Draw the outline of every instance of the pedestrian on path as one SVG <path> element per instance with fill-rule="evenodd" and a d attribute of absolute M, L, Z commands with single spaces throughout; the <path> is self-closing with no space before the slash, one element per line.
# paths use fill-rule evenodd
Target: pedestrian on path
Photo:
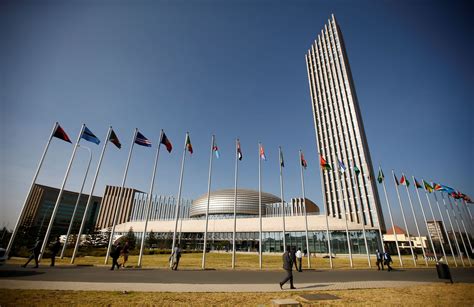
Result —
<path fill-rule="evenodd" d="M 393 262 L 391 256 L 387 250 L 384 254 L 384 262 L 388 269 L 387 268 L 388 272 L 389 272 L 394 269 L 389 264 Z"/>
<path fill-rule="evenodd" d="M 170 266 L 172 270 L 177 270 L 181 256 L 181 250 L 179 244 L 176 245 L 169 259 L 170 263 Z"/>
<path fill-rule="evenodd" d="M 58 235 L 56 238 L 56 239 L 51 246 L 50 250 L 51 252 L 51 262 L 50 266 L 53 267 L 55 266 L 55 258 L 59 251 L 60 251 L 61 247 L 60 239 Z"/>
<path fill-rule="evenodd" d="M 287 249 L 283 255 L 283 268 L 286 272 L 287 274 L 285 278 L 279 283 L 281 289 L 286 282 L 290 281 L 290 289 L 296 289 L 293 284 L 293 273 L 292 275 L 293 260 L 289 246 L 285 248 Z"/>
<path fill-rule="evenodd" d="M 41 252 L 42 243 L 43 242 L 39 239 L 38 238 L 33 248 L 30 249 L 31 253 L 30 257 L 29 258 L 25 264 L 21 267 L 27 268 L 26 267 L 30 261 L 34 259 L 35 260 L 35 264 L 34 268 L 38 268 L 38 262 L 39 256 Z"/>
<path fill-rule="evenodd" d="M 122 267 L 125 268 L 125 265 L 128 260 L 129 254 L 129 244 L 128 239 L 125 243 L 125 244 L 121 251 L 121 254 L 123 258 Z"/>
<path fill-rule="evenodd" d="M 303 253 L 301 252 L 301 248 L 298 248 L 298 249 L 295 255 L 297 260 L 298 265 L 297 268 L 298 266 L 298 271 L 301 272 L 302 272 L 302 263 Z"/>
<path fill-rule="evenodd" d="M 118 270 L 120 267 L 118 260 L 120 256 L 122 248 L 120 242 L 117 242 L 110 254 L 110 255 L 112 259 L 112 266 L 110 270 L 114 270 L 115 266 L 116 266 Z"/>
<path fill-rule="evenodd" d="M 376 253 L 376 263 L 379 271 L 380 269 L 383 270 L 384 270 L 384 266 L 383 259 L 384 255 L 382 251 L 381 253 L 377 248 Z"/>
<path fill-rule="evenodd" d="M 300 271 L 299 270 L 296 257 L 296 249 L 295 247 L 291 247 L 290 255 L 296 271 Z"/>

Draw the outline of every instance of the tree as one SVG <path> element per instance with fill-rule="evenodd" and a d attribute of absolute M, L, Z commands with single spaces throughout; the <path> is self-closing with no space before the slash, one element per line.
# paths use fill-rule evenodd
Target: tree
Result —
<path fill-rule="evenodd" d="M 158 240 L 152 229 L 149 233 L 148 237 L 147 235 L 146 243 L 148 247 L 152 247 L 152 246 L 157 244 Z"/>
<path fill-rule="evenodd" d="M 133 226 L 132 228 L 131 226 L 125 238 L 129 243 L 129 246 L 130 250 L 134 249 L 136 244 L 136 237 L 133 230 Z"/>

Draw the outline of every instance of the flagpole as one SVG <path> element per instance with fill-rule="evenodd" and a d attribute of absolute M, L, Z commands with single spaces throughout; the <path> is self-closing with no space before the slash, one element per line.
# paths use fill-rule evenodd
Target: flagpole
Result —
<path fill-rule="evenodd" d="M 371 265 L 371 263 L 370 256 L 367 239 L 366 234 L 365 224 L 364 215 L 361 209 L 362 205 L 362 199 L 359 208 L 359 212 L 357 213 L 360 213 L 359 217 L 361 220 L 363 233 L 364 241 L 366 249 L 368 264 L 369 268 L 373 267 Z M 355 178 L 357 187 L 359 187 L 358 173 L 354 172 L 355 174 Z M 382 247 L 383 245 L 383 239 L 382 241 Z M 355 203 L 355 199 L 354 197 L 354 201 Z M 379 224 L 380 226 L 380 221 Z"/>
<path fill-rule="evenodd" d="M 474 252 L 470 239 L 470 236 L 466 229 L 465 222 L 464 224 L 464 219 L 459 208 L 457 200 L 455 202 L 455 207 L 457 208 L 461 218 L 461 222 L 467 238 L 471 252 L 471 253 Z M 466 251 L 467 252 L 467 256 L 469 260 L 470 261 L 470 254 Z M 472 267 L 471 261 L 470 263 Z"/>
<path fill-rule="evenodd" d="M 236 153 L 235 160 L 235 182 L 234 193 L 234 197 L 233 218 L 234 216 L 233 225 L 233 233 L 232 242 L 233 246 L 232 253 L 232 269 L 235 269 L 235 265 L 236 245 L 236 212 L 237 196 L 237 192 L 238 172 L 238 153 L 239 139 L 236 139 L 236 146 L 235 155 Z"/>
<path fill-rule="evenodd" d="M 66 247 L 68 243 L 68 239 L 73 226 L 74 220 L 83 190 L 88 174 L 92 158 L 92 151 L 87 147 L 78 145 L 78 147 L 83 148 L 88 150 L 89 154 L 89 159 L 88 164 L 82 184 L 75 204 L 71 219 L 66 236 L 66 239 L 64 244 L 60 255 L 60 259 L 63 259 L 64 253 L 66 249 Z"/>
<path fill-rule="evenodd" d="M 465 199 L 463 197 L 461 204 L 464 203 L 464 211 L 467 212 L 466 218 L 467 220 L 467 215 L 469 215 L 469 223 L 471 226 L 471 231 L 473 228 L 473 218 L 467 203 Z"/>
<path fill-rule="evenodd" d="M 108 264 L 107 263 L 113 242 L 113 238 L 115 233 L 115 229 L 119 213 L 119 208 L 121 207 L 127 175 L 133 149 L 138 131 L 138 128 L 135 128 L 134 136 L 133 136 L 129 153 L 127 160 L 123 178 L 120 191 L 119 198 L 115 210 L 112 229 L 110 235 L 108 247 L 105 259 L 105 264 Z"/>
<path fill-rule="evenodd" d="M 286 252 L 286 238 L 285 219 L 285 207 L 283 189 L 283 179 L 282 160 L 282 155 L 281 146 L 279 146 L 279 151 L 280 171 L 280 186 L 281 194 L 282 212 L 283 232 L 283 252 Z"/>
<path fill-rule="evenodd" d="M 418 236 L 421 242 L 421 246 L 423 255 L 425 261 L 425 265 L 428 266 L 428 262 L 426 256 L 425 250 L 423 245 L 424 243 L 421 238 L 421 234 L 420 233 L 418 224 L 415 213 L 412 201 L 411 196 L 408 189 L 408 185 L 406 183 L 405 185 L 406 189 L 412 214 L 413 214 L 414 221 L 416 228 Z M 402 175 L 403 176 L 405 177 L 405 181 L 408 182 L 403 172 Z M 415 183 L 415 182 L 413 184 L 417 185 Z"/>
<path fill-rule="evenodd" d="M 450 214 L 449 213 L 444 196 L 442 192 L 440 192 L 445 210 L 449 221 L 454 238 L 455 243 L 455 247 L 457 248 L 458 255 L 460 259 L 463 266 L 464 268 L 465 266 L 465 264 L 461 254 L 461 252 L 458 241 L 455 231 L 455 229 L 453 226 Z M 453 252 L 453 257 L 455 257 L 454 254 Z"/>
<path fill-rule="evenodd" d="M 302 159 L 302 150 L 299 150 L 300 167 L 301 181 L 302 193 L 305 222 L 306 242 L 307 251 L 308 255 L 307 260 L 308 264 L 308 268 L 311 269 L 311 263 L 310 256 L 311 254 L 309 246 L 308 222 L 307 216 L 305 192 L 305 187 L 303 170 Z"/>
<path fill-rule="evenodd" d="M 186 135 L 185 139 L 185 143 L 183 152 L 181 168 L 180 175 L 179 187 L 178 192 L 178 198 L 176 202 L 175 211 L 175 225 L 171 250 L 171 253 L 173 253 L 175 247 L 176 241 L 176 235 L 178 224 L 180 201 L 181 202 L 182 185 L 184 170 L 185 160 L 187 147 L 187 143 L 189 132 L 187 132 Z"/>
<path fill-rule="evenodd" d="M 87 212 L 91 202 L 95 186 L 100 168 L 105 151 L 106 148 L 109 140 L 112 129 L 111 125 L 108 130 L 107 135 L 105 139 L 104 144 L 98 163 L 95 175 L 93 180 L 91 189 L 88 198 L 86 206 L 84 211 L 82 220 L 78 235 L 76 239 L 76 241 L 73 253 L 71 259 L 71 264 L 75 263 L 74 262 L 77 251 L 79 245 L 80 239 L 87 217 Z"/>
<path fill-rule="evenodd" d="M 15 225 L 7 247 L 5 252 L 5 256 L 7 259 L 9 254 L 13 245 L 14 240 L 17 234 L 22 219 L 24 215 L 25 209 L 28 201 L 30 197 L 37 178 L 43 163 L 45 157 L 54 134 L 56 130 L 59 125 L 56 121 L 51 132 L 44 150 L 39 162 L 38 166 L 32 180 L 29 190 L 25 199 L 23 203 L 22 208 L 19 215 Z"/>
<path fill-rule="evenodd" d="M 385 181 L 383 177 L 382 180 L 382 184 L 384 191 L 385 196 L 388 207 L 389 215 L 392 226 L 392 228 L 393 234 L 395 238 L 396 246 L 399 258 L 401 268 L 402 266 L 403 268 L 403 262 L 400 251 L 398 241 L 397 235 L 395 229 L 395 225 L 393 221 L 392 213 L 391 212 L 391 208 L 387 193 L 385 185 Z M 381 171 L 381 168 L 379 165 L 379 175 Z"/>
<path fill-rule="evenodd" d="M 429 198 L 429 196 L 425 187 L 425 193 L 429 206 L 430 210 L 432 214 L 433 220 L 437 234 L 438 235 L 440 244 L 444 258 L 447 264 L 449 265 L 449 263 L 444 247 L 444 243 L 441 241 L 443 240 L 444 241 L 441 233 L 440 230 L 441 227 L 438 227 L 438 224 L 436 220 L 434 212 L 432 208 L 431 202 Z M 444 221 L 443 223 L 443 229 L 444 227 Z M 425 185 L 424 179 L 423 182 Z"/>
<path fill-rule="evenodd" d="M 415 268 L 417 265 L 413 248 L 411 238 L 408 227 L 407 225 L 405 216 L 402 203 L 401 200 L 398 188 L 398 182 L 396 182 L 395 177 L 394 171 L 392 168 L 392 173 L 397 194 L 401 210 L 403 220 L 407 235 L 410 249 L 412 256 L 412 257 L 414 264 Z"/>
<path fill-rule="evenodd" d="M 332 253 L 331 244 L 331 240 L 329 230 L 329 222 L 328 218 L 329 212 L 329 203 L 328 201 L 325 207 L 325 213 L 326 227 L 327 239 L 329 256 L 330 268 L 333 269 Z M 320 165 L 320 172 L 321 184 L 322 190 L 324 190 L 323 173 L 322 165 Z M 326 194 L 322 193 L 324 194 L 323 196 L 326 201 L 327 201 Z M 320 160 L 322 156 L 318 151 L 318 155 L 320 156 Z"/>
<path fill-rule="evenodd" d="M 65 185 L 67 181 L 70 170 L 76 154 L 80 139 L 85 128 L 85 124 L 82 124 L 82 126 L 73 150 L 63 181 L 53 210 L 47 230 L 43 241 L 39 257 L 38 258 L 38 262 L 40 262 L 44 253 L 45 249 L 48 244 L 48 240 L 53 226 L 56 215 L 64 190 Z"/>
<path fill-rule="evenodd" d="M 208 226 L 208 222 L 209 208 L 210 202 L 211 184 L 212 166 L 213 158 L 213 154 L 215 139 L 215 135 L 212 135 L 211 140 L 210 156 L 209 161 L 209 167 L 208 184 L 208 188 L 206 212 L 205 230 L 204 235 L 203 249 L 202 262 L 202 268 L 204 271 L 205 267 L 206 255 L 207 244 Z"/>
<path fill-rule="evenodd" d="M 161 130 L 154 163 L 153 172 L 148 195 L 146 212 L 146 216 L 144 229 L 143 234 L 141 241 L 140 251 L 138 261 L 138 267 L 141 267 L 144 248 L 145 238 L 147 231 L 147 227 L 150 213 L 153 191 L 156 174 L 160 150 L 162 137 L 163 137 L 163 129 Z"/>
<path fill-rule="evenodd" d="M 450 248 L 453 259 L 454 262 L 456 267 L 458 266 L 455 255 L 453 251 L 453 250 L 450 238 L 449 239 L 449 234 L 448 234 L 446 225 L 440 207 L 436 194 L 437 193 L 433 193 L 436 203 L 440 216 L 442 221 L 445 234 L 447 238 L 448 244 Z"/>
<path fill-rule="evenodd" d="M 261 187 L 261 161 L 262 157 L 260 156 L 261 148 L 261 144 L 259 141 L 258 146 L 258 177 L 259 197 L 259 268 L 262 269 L 262 255 L 263 245 L 262 224 L 262 196 L 261 192 L 262 188 Z"/>
<path fill-rule="evenodd" d="M 460 225 L 453 205 L 451 199 L 448 194 L 448 199 L 451 209 L 452 212 L 458 229 L 459 235 L 463 244 L 464 249 L 466 253 L 467 258 L 470 266 L 472 266 L 471 260 L 469 255 L 468 250 L 466 245 L 462 234 Z M 461 260 L 462 258 L 463 260 L 461 250 L 460 252 Z M 459 245 L 458 246 L 459 248 Z M 464 262 L 463 263 L 464 265 Z"/>
<path fill-rule="evenodd" d="M 349 234 L 347 218 L 347 214 L 345 206 L 344 197 L 342 190 L 342 185 L 343 175 L 340 171 L 339 173 L 340 177 L 339 183 L 340 199 L 342 203 L 342 206 L 344 218 L 345 222 L 346 236 L 348 246 L 350 265 L 350 267 L 353 268 L 352 250 L 351 249 L 350 238 Z M 335 170 L 334 170 L 335 172 L 337 171 Z"/>
<path fill-rule="evenodd" d="M 438 262 L 438 259 L 435 247 L 429 230 L 428 227 L 428 225 L 425 213 L 421 200 L 418 189 L 416 186 L 416 180 L 413 175 L 412 178 L 412 179 L 415 185 L 415 188 L 417 196 L 422 213 L 428 235 L 431 245 L 434 255 L 436 262 Z M 425 257 L 426 259 L 426 254 Z"/>

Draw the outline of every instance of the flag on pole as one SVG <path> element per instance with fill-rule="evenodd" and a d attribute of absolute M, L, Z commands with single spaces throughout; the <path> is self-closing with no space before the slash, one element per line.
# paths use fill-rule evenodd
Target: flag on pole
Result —
<path fill-rule="evenodd" d="M 379 170 L 377 181 L 378 179 L 379 184 L 383 182 L 384 180 L 384 174 L 381 168 Z"/>
<path fill-rule="evenodd" d="M 165 145 L 168 152 L 171 153 L 172 149 L 172 145 L 171 143 L 164 132 L 163 131 L 162 136 L 160 142 L 161 144 Z"/>
<path fill-rule="evenodd" d="M 433 182 L 432 185 L 434 190 L 437 191 L 443 191 L 443 189 L 440 184 L 438 184 Z"/>
<path fill-rule="evenodd" d="M 305 160 L 303 152 L 302 151 L 300 156 L 301 162 L 301 164 L 305 170 L 307 167 L 307 161 Z"/>
<path fill-rule="evenodd" d="M 286 166 L 284 165 L 284 161 L 283 154 L 281 148 L 280 149 L 280 163 L 281 167 L 282 167 Z"/>
<path fill-rule="evenodd" d="M 395 182 L 397 186 L 401 184 L 399 182 L 398 179 L 395 174 L 393 174 Z"/>
<path fill-rule="evenodd" d="M 109 139 L 109 141 L 115 145 L 118 149 L 121 149 L 121 144 L 118 138 L 113 130 L 112 129 Z"/>
<path fill-rule="evenodd" d="M 322 155 L 320 155 L 320 165 L 323 170 L 332 170 L 331 166 L 329 165 Z"/>
<path fill-rule="evenodd" d="M 442 189 L 442 191 L 444 191 L 449 194 L 457 192 L 452 188 L 444 185 L 441 185 Z"/>
<path fill-rule="evenodd" d="M 240 145 L 240 140 L 237 140 L 237 153 L 239 161 L 242 160 L 242 156 L 243 158 Z"/>
<path fill-rule="evenodd" d="M 424 187 L 426 191 L 430 193 L 433 192 L 434 189 L 433 188 L 429 183 L 423 180 Z"/>
<path fill-rule="evenodd" d="M 143 135 L 139 132 L 138 131 L 134 142 L 139 145 L 147 147 L 151 147 L 152 145 L 150 140 L 149 140 Z"/>
<path fill-rule="evenodd" d="M 216 145 L 215 141 L 212 149 L 215 154 L 216 158 L 219 159 L 220 157 L 219 150 L 217 144 Z"/>
<path fill-rule="evenodd" d="M 346 171 L 346 167 L 343 163 L 342 161 L 338 160 L 339 166 L 339 170 L 342 174 L 343 173 Z"/>
<path fill-rule="evenodd" d="M 359 175 L 360 173 L 360 172 L 359 168 L 355 165 L 354 165 L 353 169 L 357 177 Z"/>
<path fill-rule="evenodd" d="M 409 187 L 410 183 L 406 178 L 405 175 L 402 175 L 401 179 L 400 180 L 400 184 L 405 185 L 408 187 Z"/>
<path fill-rule="evenodd" d="M 56 129 L 54 133 L 53 132 L 53 137 L 55 137 L 63 140 L 72 144 L 72 143 L 69 137 L 59 124 L 58 124 Z"/>
<path fill-rule="evenodd" d="M 187 134 L 186 141 L 186 149 L 191 153 L 189 154 L 193 154 L 193 149 L 190 139 L 189 134 Z"/>
<path fill-rule="evenodd" d="M 414 178 L 415 184 L 415 186 L 418 190 L 418 188 L 422 188 L 422 185 L 415 179 L 417 178 Z"/>
<path fill-rule="evenodd" d="M 263 145 L 260 144 L 260 148 L 259 152 L 261 153 L 259 153 L 261 160 L 267 161 L 266 160 L 266 156 L 264 150 Z"/>
<path fill-rule="evenodd" d="M 82 138 L 90 142 L 94 143 L 98 145 L 100 142 L 100 140 L 85 126 L 82 134 L 81 137 Z"/>

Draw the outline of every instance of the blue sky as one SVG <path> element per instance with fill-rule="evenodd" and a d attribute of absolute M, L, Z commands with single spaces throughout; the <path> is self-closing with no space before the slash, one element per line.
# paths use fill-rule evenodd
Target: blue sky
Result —
<path fill-rule="evenodd" d="M 181 155 L 185 133 L 189 130 L 195 152 L 186 162 L 183 197 L 196 198 L 207 191 L 207 169 L 211 133 L 215 133 L 222 159 L 215 160 L 212 189 L 234 187 L 234 139 L 240 137 L 244 158 L 240 164 L 239 187 L 258 189 L 257 142 L 263 142 L 268 159 L 263 166 L 263 190 L 279 196 L 278 145 L 282 146 L 285 158 L 285 199 L 301 195 L 297 150 L 302 149 L 309 163 L 306 175 L 306 196 L 321 206 L 322 200 L 317 152 L 304 55 L 332 12 L 336 16 L 344 36 L 374 166 L 382 165 L 387 175 L 391 169 L 453 186 L 474 197 L 473 164 L 474 130 L 472 126 L 473 43 L 472 6 L 469 2 L 417 1 L 191 1 L 3 1 L 0 5 L 0 100 L 1 104 L 0 161 L 1 225 L 13 226 L 53 124 L 58 120 L 72 139 L 76 139 L 83 122 L 103 141 L 108 126 L 112 125 L 123 145 L 122 151 L 109 145 L 94 195 L 102 195 L 106 184 L 120 185 L 133 131 L 135 126 L 156 145 L 162 127 L 175 147 L 171 155 L 163 150 L 159 162 L 155 193 L 177 195 Z M 60 187 L 72 149 L 72 145 L 54 139 L 37 183 Z M 131 162 L 127 185 L 144 191 L 148 191 L 155 150 L 136 146 Z M 86 151 L 79 150 L 66 186 L 68 190 L 79 191 L 88 158 Z M 89 191 L 100 150 L 99 146 L 83 141 L 83 145 L 93 148 L 93 163 L 85 191 Z M 387 181 L 393 207 L 398 207 L 392 181 Z M 386 221 L 388 217 L 382 191 L 379 188 Z M 397 224 L 402 225 L 399 210 L 394 208 Z M 402 191 L 402 199 L 406 201 L 406 192 Z"/>

